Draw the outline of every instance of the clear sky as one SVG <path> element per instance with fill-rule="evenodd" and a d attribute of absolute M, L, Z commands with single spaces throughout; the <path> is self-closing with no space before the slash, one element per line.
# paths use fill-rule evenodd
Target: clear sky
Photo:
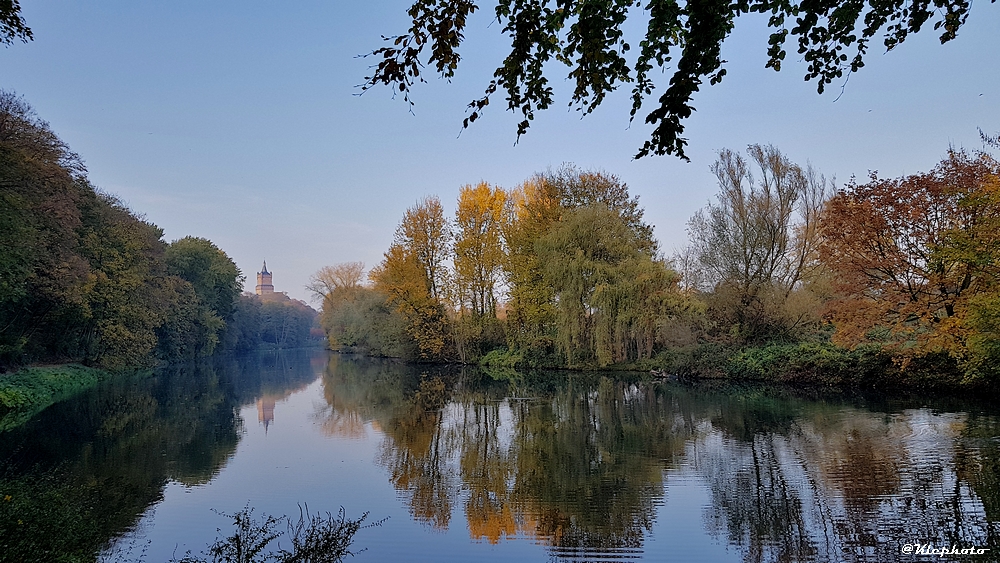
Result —
<path fill-rule="evenodd" d="M 503 111 L 499 95 L 481 120 L 459 135 L 466 104 L 481 95 L 507 44 L 487 7 L 470 20 L 462 65 L 452 83 L 434 79 L 416 89 L 414 113 L 386 87 L 357 96 L 370 61 L 356 56 L 381 45 L 380 36 L 405 31 L 407 1 L 165 2 L 47 0 L 21 3 L 35 41 L 0 49 L 0 88 L 18 91 L 87 164 L 92 181 L 165 230 L 167 241 L 191 235 L 209 238 L 236 260 L 251 291 L 262 260 L 267 259 L 276 289 L 305 300 L 308 275 L 325 265 L 354 260 L 375 266 L 388 246 L 403 211 L 425 195 L 437 195 L 452 212 L 460 186 L 484 180 L 510 189 L 534 173 L 566 162 L 618 174 L 638 196 L 667 254 L 686 243 L 685 223 L 717 190 L 708 168 L 720 148 L 741 149 L 752 143 L 773 143 L 800 164 L 808 161 L 840 184 L 874 170 L 890 177 L 927 170 L 942 158 L 950 146 L 981 149 L 977 127 L 1000 132 L 1000 5 L 977 1 L 958 39 L 942 47 L 930 26 L 888 54 L 874 44 L 865 68 L 820 96 L 802 77 L 806 68 L 791 49 L 782 73 L 764 69 L 767 30 L 761 17 L 742 17 L 724 49 L 728 72 L 723 84 L 705 88 L 695 98 L 696 115 L 687 122 L 689 164 L 672 157 L 631 158 L 650 130 L 638 122 L 629 127 L 627 86 L 586 119 L 569 109 L 564 67 L 551 67 L 560 104 L 538 116 L 527 136 L 514 146 L 516 116 Z"/>

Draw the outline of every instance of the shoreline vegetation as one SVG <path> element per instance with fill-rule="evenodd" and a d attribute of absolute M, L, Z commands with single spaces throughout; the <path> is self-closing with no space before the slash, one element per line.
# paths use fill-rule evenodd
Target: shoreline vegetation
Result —
<path fill-rule="evenodd" d="M 673 378 L 754 380 L 801 385 L 836 385 L 862 388 L 927 387 L 994 390 L 1000 374 L 1000 164 L 988 153 L 953 150 L 929 172 L 890 180 L 876 176 L 839 187 L 809 166 L 799 166 L 773 146 L 749 145 L 745 154 L 724 149 L 712 167 L 720 192 L 688 221 L 689 245 L 669 258 L 663 253 L 637 199 L 617 176 L 567 165 L 531 177 L 509 190 L 483 182 L 461 188 L 454 217 L 448 218 L 438 197 L 425 197 L 406 210 L 383 260 L 368 272 L 359 261 L 328 266 L 315 273 L 309 289 L 324 302 L 320 315 L 299 300 L 264 300 L 241 291 L 245 277 L 228 255 L 209 240 L 192 236 L 166 243 L 161 229 L 90 183 L 83 163 L 15 93 L 0 90 L 0 416 L 37 410 L 115 373 L 228 352 L 302 347 L 317 342 L 317 321 L 330 348 L 419 362 L 479 365 L 497 379 L 516 377 L 516 369 L 639 370 Z M 79 365 L 24 368 L 66 361 Z"/>
<path fill-rule="evenodd" d="M 208 239 L 189 236 L 167 243 L 160 228 L 90 182 L 83 161 L 38 117 L 28 103 L 11 91 L 0 90 L 0 382 L 22 366 L 73 363 L 114 372 L 150 368 L 165 362 L 185 361 L 223 351 L 239 352 L 271 347 L 292 349 L 322 340 L 314 326 L 318 313 L 306 304 L 278 293 L 266 299 L 242 292 L 245 276 L 227 254 Z"/>
<path fill-rule="evenodd" d="M 892 179 L 875 175 L 838 187 L 810 166 L 798 166 L 774 146 L 750 145 L 745 153 L 724 149 L 711 167 L 720 187 L 716 197 L 688 221 L 689 245 L 668 258 L 662 253 L 637 199 L 617 176 L 567 165 L 532 176 L 511 190 L 483 182 L 461 187 L 454 216 L 448 218 L 438 197 L 426 196 L 405 211 L 383 260 L 367 272 L 359 261 L 328 266 L 313 274 L 311 289 L 324 300 L 320 320 L 332 348 L 428 363 L 479 364 L 497 379 L 511 378 L 524 369 L 639 370 L 670 378 L 717 378 L 866 389 L 923 388 L 994 391 L 1000 378 L 1000 163 L 985 151 L 952 150 L 928 172 Z M 997 148 L 992 138 L 984 137 L 986 148 Z"/>
<path fill-rule="evenodd" d="M 111 372 L 75 364 L 52 366 L 27 367 L 11 374 L 0 376 L 0 433 L 23 424 L 50 405 L 70 398 L 91 388 L 113 376 Z"/>
<path fill-rule="evenodd" d="M 166 242 L 162 230 L 90 182 L 84 162 L 54 133 L 21 96 L 0 89 L 0 432 L 21 424 L 51 404 L 77 394 L 117 374 L 139 373 L 164 364 L 188 361 L 218 353 L 305 347 L 322 343 L 316 311 L 303 302 L 278 294 L 265 298 L 242 292 L 244 276 L 230 257 L 208 239 L 191 236 Z"/>

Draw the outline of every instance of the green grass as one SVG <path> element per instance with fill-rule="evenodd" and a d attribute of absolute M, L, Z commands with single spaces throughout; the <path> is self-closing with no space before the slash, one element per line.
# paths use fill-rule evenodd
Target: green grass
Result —
<path fill-rule="evenodd" d="M 12 374 L 0 375 L 0 432 L 19 426 L 50 405 L 71 397 L 110 377 L 111 373 L 80 365 L 70 364 L 57 366 L 24 368 Z"/>

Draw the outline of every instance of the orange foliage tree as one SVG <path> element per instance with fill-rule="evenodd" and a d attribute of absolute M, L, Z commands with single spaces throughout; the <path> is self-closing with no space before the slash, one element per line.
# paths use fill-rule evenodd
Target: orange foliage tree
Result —
<path fill-rule="evenodd" d="M 965 359 L 970 331 L 969 314 L 985 296 L 995 291 L 998 274 L 1000 214 L 1000 163 L 987 155 L 953 151 L 930 172 L 896 179 L 880 179 L 874 173 L 866 184 L 851 184 L 829 201 L 822 216 L 821 260 L 832 270 L 839 298 L 831 303 L 828 316 L 836 325 L 835 342 L 851 346 L 874 340 L 904 357 L 944 352 L 959 360 Z"/>

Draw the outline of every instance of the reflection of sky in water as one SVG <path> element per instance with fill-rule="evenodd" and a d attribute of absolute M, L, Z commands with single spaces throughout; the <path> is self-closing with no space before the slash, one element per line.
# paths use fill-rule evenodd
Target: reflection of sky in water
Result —
<path fill-rule="evenodd" d="M 602 381 L 603 399 L 594 389 L 560 390 L 528 401 L 458 390 L 437 398 L 429 376 L 402 392 L 392 385 L 380 389 L 363 369 L 353 376 L 322 377 L 292 392 L 272 392 L 273 411 L 265 428 L 256 398 L 242 407 L 243 435 L 235 452 L 213 480 L 191 488 L 172 481 L 137 526 L 138 545 L 148 542 L 147 561 L 161 561 L 205 548 L 229 522 L 211 511 L 235 512 L 249 502 L 259 514 L 298 514 L 297 503 L 308 503 L 310 509 L 336 512 L 341 505 L 353 517 L 369 511 L 371 520 L 388 518 L 380 527 L 360 531 L 355 546 L 367 548 L 356 561 L 648 560 L 653 561 L 820 561 L 897 560 L 901 543 L 917 539 L 945 544 L 985 545 L 998 524 L 988 524 L 981 500 L 956 460 L 968 423 L 966 414 L 940 414 L 926 408 L 880 413 L 850 407 L 787 399 L 772 401 L 666 386 L 647 389 Z M 979 470 L 979 446 L 996 438 L 988 435 L 985 441 L 965 440 L 981 484 L 997 477 Z M 414 407 L 418 393 L 426 403 L 444 405 L 429 413 Z"/>
<path fill-rule="evenodd" d="M 148 541 L 148 561 L 166 560 L 189 549 L 196 553 L 215 539 L 217 527 L 227 531 L 228 521 L 212 513 L 213 508 L 231 513 L 249 502 L 259 514 L 297 514 L 296 502 L 307 502 L 311 509 L 336 511 L 341 505 L 353 516 L 369 511 L 372 519 L 389 517 L 382 526 L 359 532 L 356 544 L 367 549 L 356 561 L 547 561 L 550 552 L 543 543 L 520 535 L 492 544 L 484 540 L 472 540 L 463 515 L 455 514 L 446 530 L 416 522 L 405 507 L 405 493 L 395 491 L 383 469 L 373 465 L 386 436 L 367 422 L 363 434 L 325 434 L 325 421 L 316 416 L 323 395 L 320 380 L 274 405 L 274 417 L 266 431 L 263 424 L 249 422 L 235 455 L 210 484 L 189 488 L 174 482 L 165 488 L 163 501 L 148 511 L 138 527 L 142 536 L 140 543 Z M 623 558 L 643 557 L 651 560 L 704 561 L 738 560 L 737 555 L 706 534 L 699 515 L 709 500 L 707 490 L 688 466 L 670 472 L 669 503 L 660 505 L 655 523 L 641 550 L 622 550 Z M 510 409 L 501 408 L 500 447 L 509 448 L 514 427 Z M 455 429 L 462 409 L 454 403 L 448 407 L 444 430 Z M 461 483 L 452 482 L 458 495 L 452 509 L 461 512 L 468 496 Z M 258 421 L 257 403 L 243 407 L 240 414 L 244 421 Z M 562 550 L 563 559 L 575 559 L 573 550 Z"/>

